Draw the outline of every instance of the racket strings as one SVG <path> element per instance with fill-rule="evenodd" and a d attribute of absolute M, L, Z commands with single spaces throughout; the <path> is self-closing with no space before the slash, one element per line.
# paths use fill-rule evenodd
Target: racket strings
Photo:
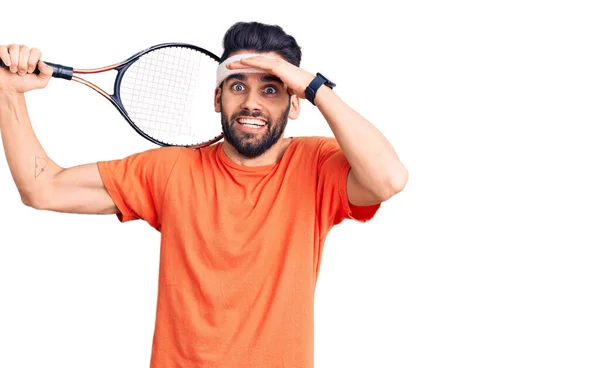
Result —
<path fill-rule="evenodd" d="M 142 56 L 125 71 L 120 88 L 120 94 L 121 100 L 130 118 L 144 133 L 157 140 L 167 144 L 188 145 L 192 142 L 199 144 L 211 138 L 206 136 L 205 130 L 199 129 L 202 122 L 198 118 L 200 105 L 204 104 L 204 116 L 210 107 L 207 103 L 212 103 L 210 96 L 214 91 L 210 80 L 203 80 L 203 76 L 213 74 L 218 62 L 199 51 L 180 47 L 168 47 L 155 50 Z M 203 90 L 204 96 L 199 95 L 199 90 Z M 212 62 L 204 63 L 207 59 Z"/>
<path fill-rule="evenodd" d="M 132 65 L 128 71 L 133 73 L 132 77 L 133 86 L 126 83 L 122 86 L 123 92 L 128 91 L 128 96 L 124 92 L 121 98 L 130 99 L 131 108 L 127 109 L 133 119 L 139 127 L 152 133 L 156 139 L 161 132 L 181 134 L 182 127 L 189 128 L 189 124 L 185 119 L 186 111 L 189 106 L 190 86 L 194 81 L 190 66 L 193 68 L 195 63 L 174 54 L 182 49 L 162 49 L 149 54 Z M 184 134 L 189 134 L 188 128 Z"/>

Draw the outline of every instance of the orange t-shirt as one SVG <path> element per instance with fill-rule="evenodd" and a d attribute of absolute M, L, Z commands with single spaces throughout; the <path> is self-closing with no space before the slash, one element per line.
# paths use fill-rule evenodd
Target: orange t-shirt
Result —
<path fill-rule="evenodd" d="M 152 347 L 151 368 L 199 367 L 223 368 L 260 367 L 312 368 L 314 359 L 314 340 L 313 317 L 314 295 L 325 238 L 331 228 L 346 218 L 363 222 L 372 219 L 381 204 L 361 207 L 351 205 L 347 200 L 346 181 L 350 166 L 336 140 L 328 137 L 294 137 L 279 162 L 267 166 L 247 167 L 234 163 L 224 154 L 222 142 L 200 149 L 177 147 L 161 147 L 135 154 L 120 160 L 98 162 L 102 180 L 120 212 L 117 216 L 123 222 L 142 218 L 161 233 L 159 284 L 154 337 Z"/>

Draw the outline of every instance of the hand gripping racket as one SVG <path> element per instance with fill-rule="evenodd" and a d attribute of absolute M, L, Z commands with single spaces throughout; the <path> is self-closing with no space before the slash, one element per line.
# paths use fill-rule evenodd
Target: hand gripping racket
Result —
<path fill-rule="evenodd" d="M 193 45 L 181 43 L 165 43 L 150 47 L 119 63 L 96 69 L 79 69 L 47 62 L 53 69 L 52 77 L 75 81 L 92 88 L 112 103 L 135 131 L 147 140 L 162 146 L 207 146 L 218 141 L 223 137 L 220 120 L 214 110 L 214 79 L 220 58 L 208 51 Z M 90 74 L 107 72 L 113 70 L 117 71 L 112 94 L 74 74 Z M 0 67 L 7 67 L 0 61 Z M 40 73 L 37 67 L 35 73 Z"/>

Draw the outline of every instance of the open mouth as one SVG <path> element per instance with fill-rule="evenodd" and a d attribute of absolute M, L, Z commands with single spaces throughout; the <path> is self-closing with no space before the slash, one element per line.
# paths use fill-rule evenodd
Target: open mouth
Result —
<path fill-rule="evenodd" d="M 266 126 L 267 125 L 265 121 L 261 119 L 251 118 L 238 118 L 237 117 L 236 122 L 245 128 L 253 130 L 258 130 Z"/>

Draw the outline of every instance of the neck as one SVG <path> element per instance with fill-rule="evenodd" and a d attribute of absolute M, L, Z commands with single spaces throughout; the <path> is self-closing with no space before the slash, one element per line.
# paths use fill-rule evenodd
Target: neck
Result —
<path fill-rule="evenodd" d="M 271 165 L 279 161 L 283 155 L 286 149 L 291 142 L 291 138 L 281 138 L 274 144 L 269 149 L 259 156 L 254 158 L 248 158 L 240 154 L 228 141 L 224 140 L 223 145 L 224 152 L 229 159 L 237 164 L 244 166 L 251 167 Z"/>

